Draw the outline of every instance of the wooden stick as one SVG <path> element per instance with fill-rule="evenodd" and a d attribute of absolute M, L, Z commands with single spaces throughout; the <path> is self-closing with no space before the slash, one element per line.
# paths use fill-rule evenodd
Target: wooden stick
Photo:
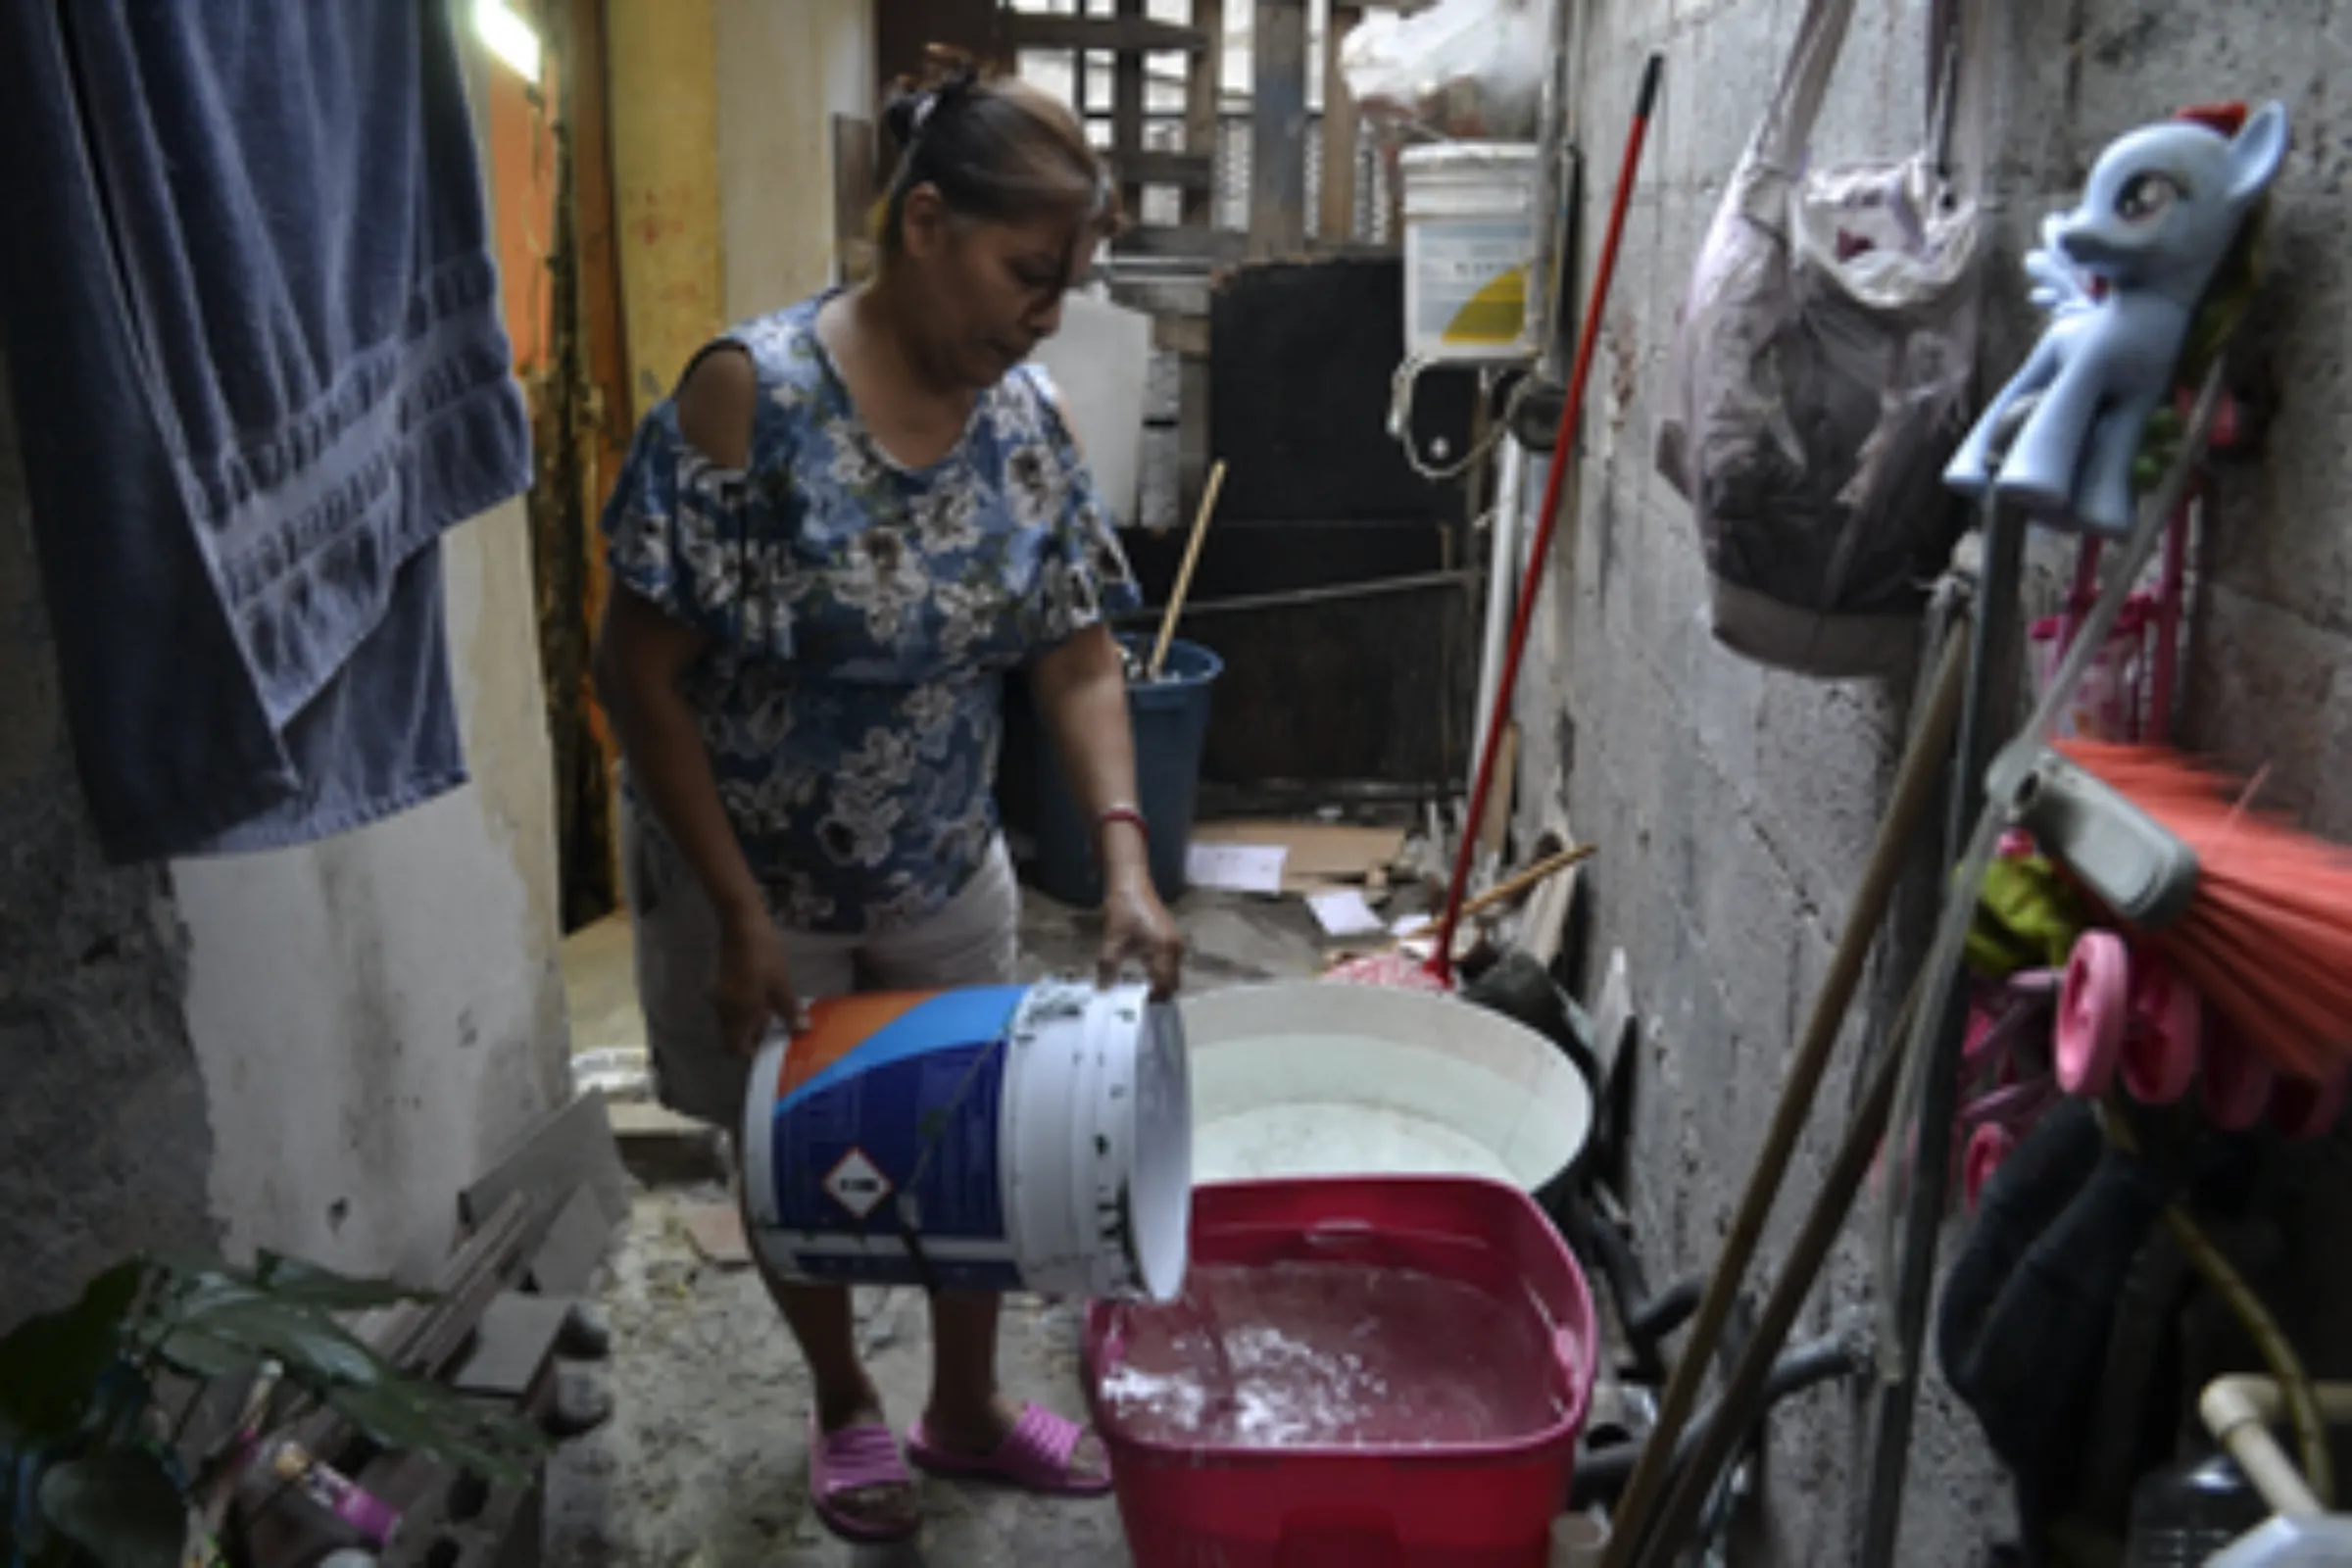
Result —
<path fill-rule="evenodd" d="M 1635 1568 L 1665 1493 L 1673 1455 L 1683 1439 L 1700 1390 L 1808 1121 L 1880 925 L 1887 913 L 1916 835 L 1925 828 L 1943 783 L 1963 706 L 1970 640 L 1964 619 L 1948 632 L 1932 695 L 1906 749 L 1869 858 L 1848 909 L 1846 921 L 1786 1076 L 1768 1134 L 1751 1170 L 1731 1229 L 1624 1493 L 1614 1509 L 1611 1540 L 1601 1568 Z M 1883 1051 L 1889 1059 L 1901 1055 L 1899 1045 L 1890 1042 Z"/>
<path fill-rule="evenodd" d="M 1517 898 L 1560 872 L 1592 857 L 1597 851 L 1597 844 L 1585 844 L 1562 850 L 1526 868 L 1463 905 L 1459 911 L 1460 918 L 1470 918 Z M 1400 950 L 1408 943 L 1435 934 L 1435 920 L 1393 942 L 1378 952 L 1393 953 Z"/>
<path fill-rule="evenodd" d="M 1219 459 L 1209 474 L 1174 587 L 1164 612 L 1152 658 L 1147 670 L 1147 679 L 1154 681 L 1160 678 L 1166 658 L 1191 583 L 1207 527 L 1224 479 L 1227 464 Z"/>
<path fill-rule="evenodd" d="M 1716 1480 L 1736 1449 L 1752 1433 L 1765 1408 L 1769 1374 L 1841 1230 L 1885 1136 L 1896 1097 L 1908 1028 L 1931 985 L 1924 968 L 1913 982 L 1895 1022 L 1869 1069 L 1864 1093 L 1749 1338 L 1744 1343 L 1738 1365 L 1697 1441 L 1697 1446 L 1656 1511 L 1654 1525 L 1646 1518 L 1631 1519 L 1634 1561 L 1661 1568 L 1675 1562 Z M 1694 1352 L 1687 1347 L 1677 1365 L 1690 1361 Z"/>

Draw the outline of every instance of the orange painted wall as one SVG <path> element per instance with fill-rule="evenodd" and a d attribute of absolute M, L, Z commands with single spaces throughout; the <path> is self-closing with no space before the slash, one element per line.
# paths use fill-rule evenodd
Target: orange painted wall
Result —
<path fill-rule="evenodd" d="M 486 108 L 489 126 L 491 189 L 496 192 L 494 221 L 505 316 L 515 356 L 515 368 L 528 388 L 534 372 L 548 365 L 552 351 L 551 292 L 545 263 L 553 242 L 558 179 L 558 156 L 551 116 L 542 113 L 532 90 L 515 72 L 501 66 L 491 71 Z M 548 105 L 562 101 L 553 51 L 546 56 L 540 92 Z"/>

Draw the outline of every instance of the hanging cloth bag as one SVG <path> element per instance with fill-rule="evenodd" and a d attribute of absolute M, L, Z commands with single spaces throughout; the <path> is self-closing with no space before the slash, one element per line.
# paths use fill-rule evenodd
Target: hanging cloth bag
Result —
<path fill-rule="evenodd" d="M 1855 0 L 1810 0 L 1771 104 L 1737 168 L 1702 246 L 1679 319 L 1655 462 L 1694 511 L 1710 573 L 1712 631 L 1721 644 L 1764 663 L 1827 679 L 1879 675 L 1909 663 L 1930 587 L 1948 565 L 1957 516 L 1940 470 L 1967 430 L 1985 226 L 1977 195 L 1984 159 L 1986 45 L 1983 16 L 1960 17 L 1954 0 L 1936 5 L 1930 30 L 1931 141 L 1946 144 L 1903 160 L 1807 169 L 1808 144 Z M 1933 127 L 1956 124 L 1956 140 Z"/>

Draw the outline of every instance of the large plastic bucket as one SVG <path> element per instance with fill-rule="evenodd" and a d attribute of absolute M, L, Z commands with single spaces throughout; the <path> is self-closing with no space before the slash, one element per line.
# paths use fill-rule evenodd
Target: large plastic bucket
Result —
<path fill-rule="evenodd" d="M 1141 808 L 1150 826 L 1150 863 L 1154 887 L 1163 901 L 1175 901 L 1188 887 L 1186 869 L 1214 683 L 1224 666 L 1216 654 L 1194 643 L 1172 640 L 1159 682 L 1130 682 L 1129 701 Z M 1100 905 L 1104 891 L 1095 850 L 1095 826 L 1070 796 L 1041 714 L 1036 725 L 1035 801 L 1037 856 L 1032 875 L 1039 890 L 1063 903 L 1088 909 Z M 1140 655 L 1149 657 L 1148 639 L 1121 639 Z"/>
<path fill-rule="evenodd" d="M 1170 1299 L 1181 1290 L 1187 1264 L 1191 1180 L 1190 1094 L 1181 1022 L 1175 1007 L 1150 1002 L 1145 989 L 1050 980 L 1033 986 L 851 996 L 816 1004 L 808 1033 L 770 1040 L 755 1062 L 742 1148 L 753 1244 L 769 1266 L 791 1280 Z"/>
<path fill-rule="evenodd" d="M 1099 1304 L 1088 1315 L 1081 1356 L 1090 1410 L 1106 1448 L 1135 1568 L 1544 1568 L 1552 1520 L 1565 1504 L 1602 1346 L 1590 1292 L 1574 1255 L 1533 1200 L 1511 1186 L 1466 1177 L 1392 1176 L 1203 1184 L 1195 1195 L 1193 1249 L 1197 1263 L 1260 1267 L 1305 1261 L 1406 1269 L 1474 1286 L 1535 1317 L 1546 1353 L 1512 1364 L 1514 1374 L 1551 1387 L 1555 1419 L 1511 1438 L 1481 1443 L 1249 1447 L 1158 1441 L 1127 1430 L 1103 1391 L 1136 1321 L 1134 1310 Z"/>
<path fill-rule="evenodd" d="M 1454 142 L 1412 147 L 1401 154 L 1406 354 L 1422 361 L 1487 362 L 1522 357 L 1531 349 L 1529 284 L 1537 243 L 1539 151 L 1535 143 Z"/>

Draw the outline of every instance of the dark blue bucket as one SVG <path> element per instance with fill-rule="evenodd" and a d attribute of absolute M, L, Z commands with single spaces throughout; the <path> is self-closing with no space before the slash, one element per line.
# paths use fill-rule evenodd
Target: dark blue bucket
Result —
<path fill-rule="evenodd" d="M 1186 867 L 1214 684 L 1223 667 L 1218 655 L 1194 643 L 1173 640 L 1158 683 L 1130 683 L 1129 704 L 1135 744 L 1140 807 L 1150 826 L 1152 876 L 1161 899 L 1172 902 L 1187 889 Z M 1038 890 L 1065 904 L 1090 908 L 1102 903 L 1103 885 L 1095 857 L 1095 825 L 1078 808 L 1066 788 L 1049 730 L 1040 715 L 1033 729 L 1036 858 L 1032 875 Z M 1143 660 L 1150 656 L 1150 639 L 1129 636 L 1120 640 Z"/>

